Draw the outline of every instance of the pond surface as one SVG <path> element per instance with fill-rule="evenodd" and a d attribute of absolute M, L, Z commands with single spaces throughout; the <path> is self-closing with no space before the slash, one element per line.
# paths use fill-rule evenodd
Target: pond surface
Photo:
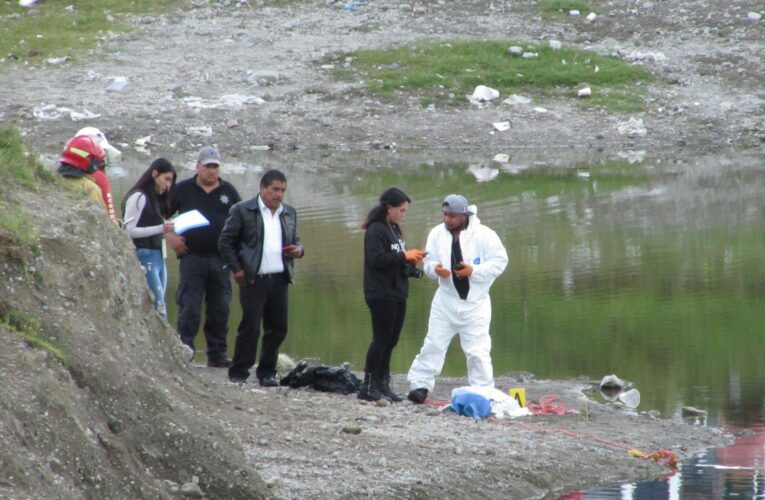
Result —
<path fill-rule="evenodd" d="M 487 159 L 429 159 L 420 155 L 385 151 L 305 155 L 258 151 L 225 161 L 222 173 L 247 198 L 256 194 L 263 168 L 276 165 L 288 175 L 287 202 L 296 207 L 306 257 L 297 263 L 297 277 L 290 296 L 290 330 L 282 351 L 297 359 L 309 356 L 331 366 L 347 361 L 361 371 L 371 334 L 369 314 L 362 296 L 362 221 L 384 189 L 396 185 L 414 200 L 403 226 L 408 247 L 423 247 L 429 228 L 441 222 L 439 205 L 446 194 L 458 191 L 478 206 L 479 219 L 498 233 L 509 253 L 510 265 L 492 288 L 494 372 L 526 371 L 546 380 L 583 376 L 596 381 L 612 373 L 632 383 L 643 395 L 639 410 L 657 410 L 663 418 L 680 418 L 682 406 L 692 406 L 709 412 L 691 424 L 721 426 L 737 434 L 747 428 L 759 433 L 740 438 L 734 446 L 709 452 L 683 465 L 676 475 L 662 480 L 575 493 L 581 498 L 625 498 L 752 497 L 765 495 L 761 474 L 765 449 L 765 366 L 761 358 L 765 321 L 765 161 L 756 154 L 724 152 L 705 156 L 680 158 L 676 152 L 629 152 L 607 160 L 595 152 L 518 152 L 502 163 Z M 428 310 L 436 285 L 427 278 L 412 282 L 406 322 L 392 361 L 393 372 L 406 372 L 426 333 Z M 152 158 L 126 156 L 114 172 L 114 191 L 118 201 Z M 465 375 L 465 360 L 455 338 L 443 374 Z M 174 325 L 177 314 L 172 300 L 177 282 L 177 261 L 170 257 L 170 320 Z M 193 157 L 174 158 L 183 179 L 193 174 Z M 237 299 L 232 305 L 229 343 L 232 347 L 240 312 Z M 198 335 L 198 361 L 204 361 L 203 334 Z"/>

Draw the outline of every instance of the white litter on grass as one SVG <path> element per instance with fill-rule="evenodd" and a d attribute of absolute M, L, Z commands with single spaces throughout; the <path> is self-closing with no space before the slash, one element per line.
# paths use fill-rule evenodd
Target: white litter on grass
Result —
<path fill-rule="evenodd" d="M 520 46 L 510 46 L 508 50 L 508 51 L 511 55 L 518 56 L 523 54 L 523 48 Z"/>
<path fill-rule="evenodd" d="M 36 3 L 39 1 L 37 0 L 19 0 L 19 5 L 22 7 L 31 7 Z"/>
<path fill-rule="evenodd" d="M 646 136 L 647 130 L 643 123 L 642 118 L 638 119 L 631 117 L 628 121 L 618 124 L 617 129 L 620 135 L 626 135 L 631 137 L 640 136 Z"/>
<path fill-rule="evenodd" d="M 50 58 L 46 59 L 46 63 L 53 65 L 59 65 L 69 61 L 71 59 L 67 56 L 62 56 L 64 57 L 54 58 Z"/>
<path fill-rule="evenodd" d="M 494 180 L 499 174 L 499 170 L 491 167 L 480 165 L 470 165 L 468 171 L 476 178 L 477 182 L 488 182 Z"/>
<path fill-rule="evenodd" d="M 492 161 L 500 163 L 508 163 L 510 158 L 509 154 L 499 153 L 494 156 Z"/>
<path fill-rule="evenodd" d="M 221 96 L 216 99 L 206 99 L 199 97 L 192 96 L 184 98 L 183 101 L 186 105 L 192 108 L 203 109 L 230 108 L 239 108 L 249 104 L 262 105 L 266 103 L 265 99 L 251 95 L 230 94 Z"/>
<path fill-rule="evenodd" d="M 493 123 L 493 127 L 500 132 L 508 130 L 510 127 L 510 122 L 508 121 L 504 121 L 502 122 L 497 122 Z"/>
<path fill-rule="evenodd" d="M 584 87 L 580 89 L 579 89 L 576 95 L 580 98 L 584 98 L 591 97 L 592 93 L 592 91 L 590 87 Z"/>
<path fill-rule="evenodd" d="M 51 104 L 35 107 L 33 110 L 33 116 L 39 120 L 44 121 L 53 121 L 58 120 L 68 115 L 70 119 L 74 122 L 98 118 L 102 115 L 93 113 L 86 109 L 80 112 L 67 107 L 58 107 L 55 105 Z"/>
<path fill-rule="evenodd" d="M 639 163 L 644 161 L 645 156 L 646 152 L 645 150 L 630 150 L 628 151 L 621 151 L 616 155 L 619 157 L 627 160 L 629 164 Z"/>
<path fill-rule="evenodd" d="M 668 60 L 665 54 L 661 52 L 650 52 L 632 51 L 624 56 L 624 59 L 635 62 L 637 61 L 644 62 L 651 62 L 655 63 L 662 62 Z"/>
<path fill-rule="evenodd" d="M 597 16 L 594 12 L 590 12 L 586 17 L 586 20 L 590 22 L 594 22 L 597 17 Z"/>
<path fill-rule="evenodd" d="M 562 44 L 560 41 L 556 40 L 549 40 L 549 46 L 551 49 L 558 50 L 562 48 Z"/>
<path fill-rule="evenodd" d="M 520 95 L 513 94 L 503 101 L 503 104 L 514 106 L 519 105 L 527 105 L 531 103 L 531 99 Z"/>
<path fill-rule="evenodd" d="M 479 106 L 498 98 L 500 94 L 498 90 L 482 85 L 478 85 L 474 90 L 472 95 L 467 97 L 470 103 Z"/>
<path fill-rule="evenodd" d="M 524 52 L 522 56 L 523 58 L 527 59 L 536 58 L 538 57 L 538 53 L 532 52 Z"/>
<path fill-rule="evenodd" d="M 580 16 L 580 11 L 575 9 L 569 11 L 569 15 L 573 17 L 577 17 Z"/>

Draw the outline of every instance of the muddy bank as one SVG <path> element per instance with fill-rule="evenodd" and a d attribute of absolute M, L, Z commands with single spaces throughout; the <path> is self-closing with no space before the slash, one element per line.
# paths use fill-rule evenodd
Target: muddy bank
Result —
<path fill-rule="evenodd" d="M 112 141 L 133 147 L 136 140 L 150 136 L 150 151 L 189 151 L 204 143 L 214 143 L 235 154 L 268 145 L 278 149 L 469 149 L 487 154 L 525 148 L 629 149 L 666 147 L 711 150 L 729 146 L 760 147 L 765 137 L 763 110 L 765 23 L 748 18 L 752 6 L 743 1 L 687 2 L 592 2 L 598 17 L 592 23 L 581 17 L 541 15 L 537 2 L 486 1 L 414 3 L 386 0 L 363 3 L 359 8 L 344 11 L 342 2 L 296 2 L 285 7 L 263 6 L 253 3 L 197 1 L 183 13 L 131 20 L 136 29 L 130 34 L 105 34 L 102 45 L 75 64 L 33 66 L 0 64 L 5 83 L 0 91 L 0 119 L 21 125 L 36 148 L 53 151 L 84 124 L 101 127 Z M 468 104 L 454 108 L 422 108 L 417 95 L 398 95 L 386 101 L 365 94 L 362 83 L 336 81 L 322 65 L 327 57 L 343 51 L 381 47 L 420 39 L 503 38 L 532 43 L 552 40 L 604 54 L 617 54 L 649 69 L 656 77 L 646 92 L 646 112 L 629 115 L 588 108 L 573 99 L 536 96 L 529 105 L 502 105 L 503 97 L 482 110 Z M 509 120 L 510 130 L 495 131 L 491 123 Z M 119 76 L 128 82 L 122 90 L 108 90 Z M 73 122 L 70 113 L 68 109 L 94 118 Z M 642 120 L 642 127 L 624 127 L 629 119 Z"/>

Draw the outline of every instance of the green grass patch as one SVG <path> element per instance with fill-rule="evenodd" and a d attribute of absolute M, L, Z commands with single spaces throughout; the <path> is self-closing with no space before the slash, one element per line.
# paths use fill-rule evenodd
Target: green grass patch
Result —
<path fill-rule="evenodd" d="M 442 103 L 465 104 L 465 95 L 471 95 L 476 85 L 485 85 L 499 90 L 502 97 L 515 92 L 539 96 L 576 96 L 576 87 L 585 84 L 592 86 L 594 96 L 588 105 L 600 105 L 612 110 L 633 110 L 642 104 L 641 92 L 635 88 L 638 83 L 652 80 L 652 75 L 644 69 L 629 65 L 617 57 L 602 56 L 591 52 L 571 48 L 551 49 L 547 43 L 525 44 L 506 40 L 502 41 L 474 41 L 422 42 L 385 49 L 365 50 L 337 55 L 328 60 L 340 67 L 349 56 L 352 60 L 351 69 L 343 68 L 335 72 L 337 78 L 351 80 L 364 80 L 369 92 L 384 97 L 391 97 L 398 93 L 416 93 L 424 103 L 429 98 Z M 525 52 L 537 53 L 537 57 L 529 58 L 509 55 L 508 48 L 514 45 L 522 46 Z"/>
<path fill-rule="evenodd" d="M 0 58 L 19 61 L 29 60 L 33 61 L 47 58 L 68 56 L 74 58 L 81 51 L 95 46 L 104 33 L 130 30 L 129 25 L 124 22 L 125 14 L 146 14 L 152 12 L 162 12 L 181 7 L 185 3 L 171 0 L 90 0 L 73 2 L 69 0 L 43 0 L 31 8 L 20 7 L 18 1 L 2 0 L 0 4 Z M 72 11 L 66 9 L 71 5 L 75 6 Z"/>
<path fill-rule="evenodd" d="M 40 244 L 39 233 L 35 225 L 26 217 L 19 213 L 14 213 L 10 211 L 2 204 L 0 204 L 0 241 L 5 247 L 4 252 L 7 253 L 14 249 L 10 246 L 29 249 L 37 256 L 40 252 Z"/>
<path fill-rule="evenodd" d="M 18 129 L 11 126 L 0 126 L 0 173 L 3 177 L 5 187 L 10 182 L 30 190 L 36 190 L 40 181 L 53 182 L 54 174 L 37 161 L 28 150 Z M 1 192 L 4 187 L 0 187 Z"/>
<path fill-rule="evenodd" d="M 0 322 L 13 332 L 22 337 L 29 345 L 43 349 L 60 361 L 65 363 L 65 355 L 62 349 L 52 343 L 43 337 L 43 330 L 39 322 L 36 318 L 25 312 L 16 308 L 0 303 Z"/>
<path fill-rule="evenodd" d="M 576 0 L 543 0 L 539 2 L 538 7 L 543 13 L 554 14 L 561 13 L 568 15 L 571 10 L 578 10 L 582 16 L 586 16 L 590 12 L 594 10 L 588 3 Z"/>

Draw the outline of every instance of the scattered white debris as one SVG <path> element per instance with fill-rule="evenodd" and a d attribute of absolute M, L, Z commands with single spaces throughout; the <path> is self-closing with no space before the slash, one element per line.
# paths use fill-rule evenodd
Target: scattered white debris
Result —
<path fill-rule="evenodd" d="M 542 107 L 534 107 L 533 110 L 539 113 L 547 113 L 548 111 L 546 108 Z"/>
<path fill-rule="evenodd" d="M 599 71 L 599 67 L 597 64 L 594 69 L 594 73 L 598 73 Z"/>
<path fill-rule="evenodd" d="M 762 18 L 762 15 L 760 13 L 756 12 L 748 12 L 747 17 L 749 20 L 758 21 Z"/>
<path fill-rule="evenodd" d="M 249 104 L 262 105 L 267 102 L 260 97 L 249 95 L 230 94 L 221 96 L 216 99 L 204 99 L 200 97 L 192 96 L 186 97 L 182 100 L 186 105 L 192 108 L 205 109 L 228 108 L 238 108 Z"/>
<path fill-rule="evenodd" d="M 645 150 L 629 150 L 627 151 L 620 151 L 617 155 L 618 157 L 623 158 L 627 160 L 629 164 L 640 163 L 644 160 L 646 152 Z"/>
<path fill-rule="evenodd" d="M 524 52 L 522 55 L 522 57 L 527 59 L 536 58 L 538 57 L 538 53 L 534 52 Z"/>
<path fill-rule="evenodd" d="M 626 135 L 631 137 L 640 136 L 646 136 L 647 130 L 643 123 L 642 118 L 638 119 L 631 117 L 628 121 L 620 123 L 617 127 L 618 132 L 622 135 Z"/>
<path fill-rule="evenodd" d="M 580 89 L 579 89 L 576 95 L 580 98 L 584 98 L 591 97 L 592 93 L 592 91 L 590 87 L 584 87 Z"/>
<path fill-rule="evenodd" d="M 495 162 L 502 163 L 508 163 L 510 158 L 509 154 L 502 153 L 498 153 L 493 157 L 493 161 Z"/>
<path fill-rule="evenodd" d="M 113 81 L 106 89 L 107 92 L 117 91 L 121 91 L 125 89 L 129 85 L 129 81 L 128 77 L 122 76 L 113 77 Z"/>
<path fill-rule="evenodd" d="M 488 102 L 493 100 L 499 97 L 500 93 L 496 90 L 492 88 L 482 85 L 478 85 L 471 96 L 467 96 L 470 103 L 476 105 L 481 105 Z"/>
<path fill-rule="evenodd" d="M 577 17 L 580 16 L 580 11 L 575 9 L 569 11 L 569 15 L 573 17 Z"/>
<path fill-rule="evenodd" d="M 496 178 L 499 174 L 499 170 L 487 166 L 479 165 L 471 165 L 468 169 L 469 172 L 474 175 L 474 176 L 478 182 L 488 182 Z"/>
<path fill-rule="evenodd" d="M 19 5 L 22 7 L 31 7 L 36 3 L 39 1 L 37 0 L 19 0 Z"/>
<path fill-rule="evenodd" d="M 67 62 L 71 59 L 67 56 L 62 56 L 64 57 L 54 58 L 50 58 L 46 59 L 46 63 L 53 65 L 59 65 Z"/>
<path fill-rule="evenodd" d="M 552 49 L 557 50 L 561 49 L 562 45 L 562 43 L 558 40 L 556 40 L 552 39 L 554 40 L 549 40 L 549 47 Z"/>
<path fill-rule="evenodd" d="M 81 112 L 67 107 L 59 107 L 53 104 L 37 106 L 33 110 L 33 116 L 39 120 L 44 121 L 51 121 L 58 120 L 69 114 L 70 119 L 75 122 L 89 119 L 100 118 L 100 114 L 93 113 L 86 109 Z"/>
<path fill-rule="evenodd" d="M 76 10 L 74 5 L 67 5 L 69 6 L 65 7 L 65 10 L 71 13 L 74 13 Z"/>
<path fill-rule="evenodd" d="M 509 47 L 508 51 L 511 55 L 518 56 L 523 54 L 523 48 L 519 46 L 513 46 Z"/>
<path fill-rule="evenodd" d="M 502 122 L 497 122 L 493 123 L 493 127 L 500 132 L 508 130 L 510 127 L 510 122 L 508 121 L 504 121 Z"/>
<path fill-rule="evenodd" d="M 594 22 L 597 17 L 597 16 L 594 12 L 590 12 L 586 17 L 586 20 L 590 22 Z"/>
<path fill-rule="evenodd" d="M 503 101 L 503 104 L 515 106 L 516 105 L 527 105 L 531 103 L 531 99 L 517 94 L 513 94 Z"/>
<path fill-rule="evenodd" d="M 631 61 L 640 61 L 653 62 L 655 63 L 665 61 L 667 58 L 665 54 L 661 52 L 649 52 L 633 51 L 624 56 L 625 59 Z"/>
<path fill-rule="evenodd" d="M 212 128 L 209 126 L 191 126 L 186 128 L 186 133 L 191 136 L 198 137 L 212 137 Z"/>
<path fill-rule="evenodd" d="M 151 144 L 151 137 L 150 135 L 135 140 L 133 145 L 140 147 L 145 147 Z"/>
<path fill-rule="evenodd" d="M 320 66 L 320 69 L 327 70 L 332 70 L 336 67 L 332 64 L 325 64 Z"/>
<path fill-rule="evenodd" d="M 590 172 L 585 170 L 578 170 L 576 175 L 577 175 L 578 178 L 585 179 L 589 179 L 590 177 Z"/>

